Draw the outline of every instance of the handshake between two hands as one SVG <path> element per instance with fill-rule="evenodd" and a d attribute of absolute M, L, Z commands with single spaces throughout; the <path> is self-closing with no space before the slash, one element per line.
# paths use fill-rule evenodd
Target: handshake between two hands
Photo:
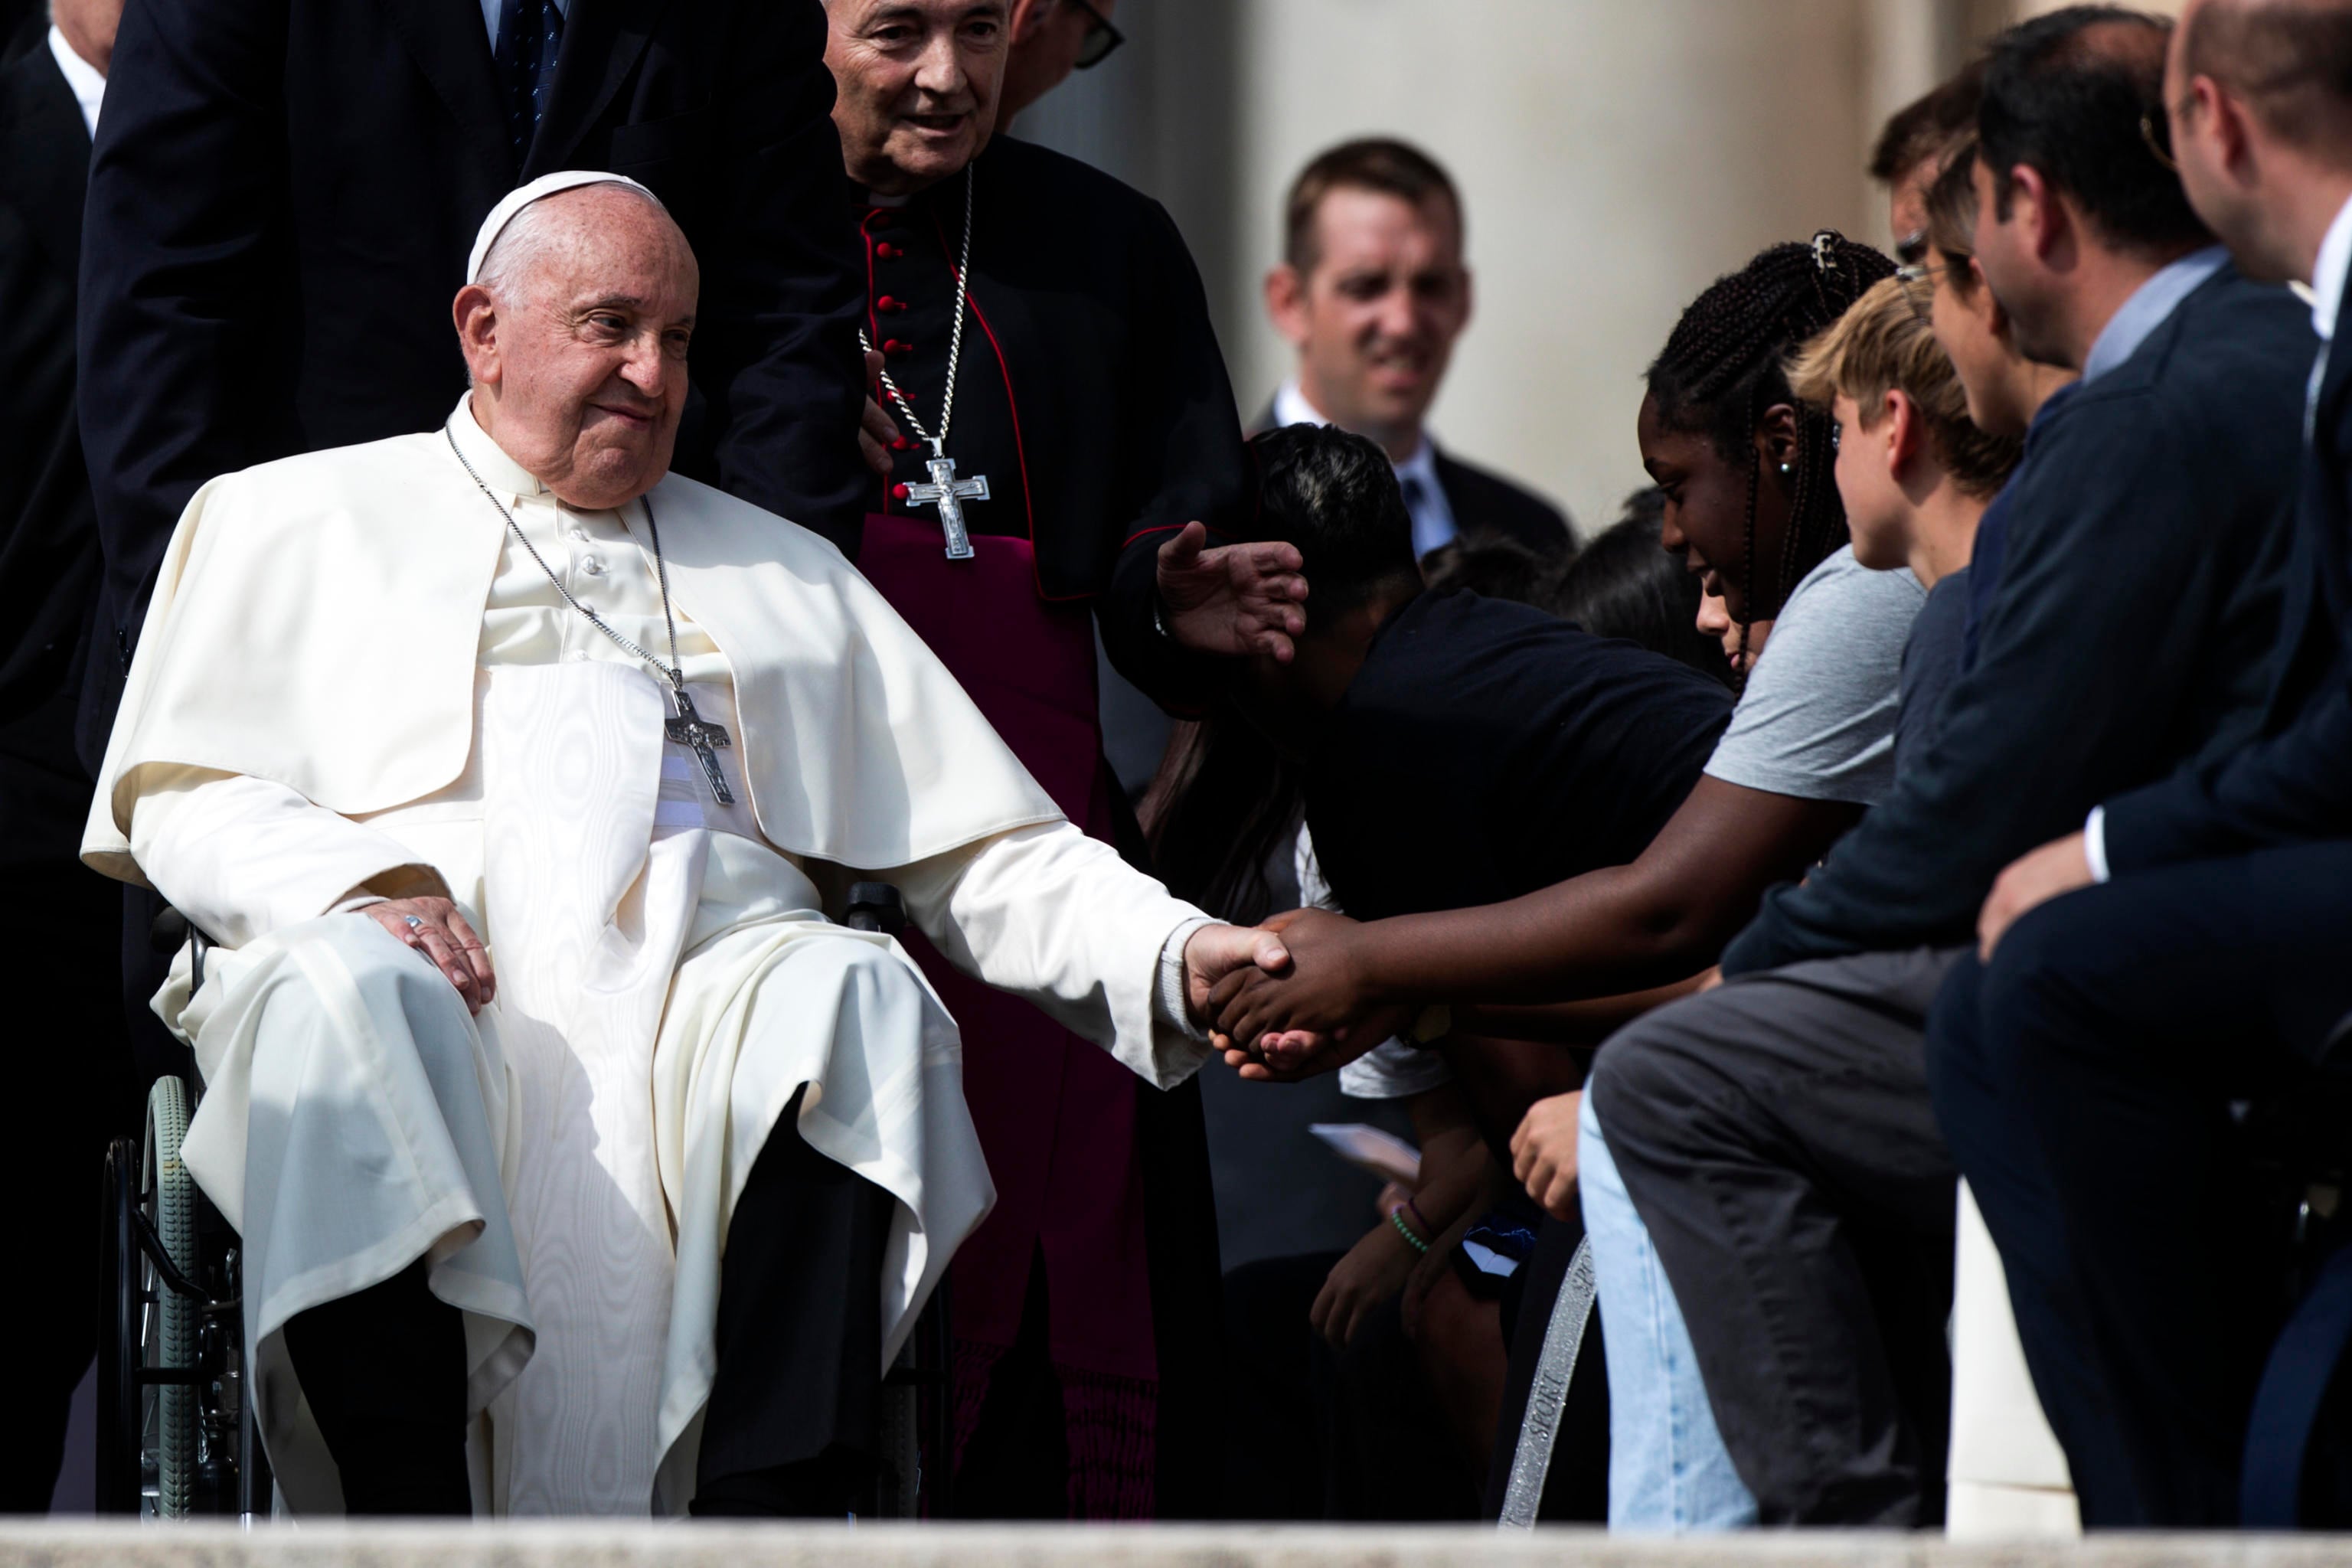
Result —
<path fill-rule="evenodd" d="M 1258 928 L 1211 925 L 1196 931 L 1185 949 L 1188 1006 L 1194 1020 L 1209 1028 L 1213 1043 L 1244 1078 L 1262 1081 L 1294 1081 L 1335 1069 L 1362 1055 L 1411 1023 L 1411 1007 L 1382 1005 L 1372 995 L 1352 946 L 1357 922 L 1327 911 L 1302 909 L 1273 918 Z"/>

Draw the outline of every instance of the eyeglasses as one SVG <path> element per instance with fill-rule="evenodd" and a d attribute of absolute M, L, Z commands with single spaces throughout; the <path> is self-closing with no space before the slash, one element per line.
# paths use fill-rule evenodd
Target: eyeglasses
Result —
<path fill-rule="evenodd" d="M 1076 69 L 1087 69 L 1098 65 L 1126 41 L 1123 33 L 1089 0 L 1068 0 L 1090 18 L 1090 25 L 1075 60 Z"/>
<path fill-rule="evenodd" d="M 1947 261 L 1935 263 L 1914 262 L 1897 268 L 1894 276 L 1903 286 L 1906 298 L 1917 320 L 1924 323 L 1932 321 L 1933 301 L 1933 279 L 1952 269 L 1955 263 Z"/>
<path fill-rule="evenodd" d="M 2152 155 L 2167 171 L 2178 174 L 2181 169 L 2170 148 L 2170 118 L 2176 117 L 2186 120 L 2198 103 L 2194 91 L 2167 108 L 2144 111 L 2140 117 L 2139 127 L 2144 142 Z M 2160 135 L 2158 123 L 2160 118 L 2165 122 Z"/>

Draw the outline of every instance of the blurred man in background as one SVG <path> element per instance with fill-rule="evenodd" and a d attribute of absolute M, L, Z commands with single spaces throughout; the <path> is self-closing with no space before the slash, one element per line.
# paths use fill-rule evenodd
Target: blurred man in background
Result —
<path fill-rule="evenodd" d="M 1126 41 L 1112 21 L 1118 0 L 1015 0 L 1008 24 L 1011 37 L 998 111 L 997 130 L 1009 132 L 1016 116 L 1077 70 L 1092 69 Z"/>
<path fill-rule="evenodd" d="M 1286 206 L 1285 257 L 1265 279 L 1265 304 L 1275 328 L 1297 351 L 1298 363 L 1256 425 L 1328 424 L 1377 441 L 1392 461 L 1412 520 L 1415 554 L 1424 555 L 1455 539 L 1510 538 L 1556 560 L 1574 546 L 1570 521 L 1559 509 L 1516 484 L 1438 451 L 1423 425 L 1472 310 L 1472 278 L 1464 261 L 1464 216 L 1457 190 L 1446 172 L 1422 151 L 1396 140 L 1365 139 L 1336 146 L 1314 159 L 1293 182 Z"/>

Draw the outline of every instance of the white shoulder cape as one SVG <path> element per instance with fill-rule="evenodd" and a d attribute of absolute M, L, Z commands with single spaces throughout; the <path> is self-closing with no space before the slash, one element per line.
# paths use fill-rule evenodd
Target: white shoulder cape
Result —
<path fill-rule="evenodd" d="M 296 457 L 215 479 L 193 498 L 169 544 L 104 762 L 81 852 L 92 868 L 125 881 L 144 881 L 129 851 L 130 814 L 148 768 L 180 764 L 278 781 L 327 809 L 354 816 L 421 800 L 457 779 L 472 748 L 478 647 L 505 526 L 436 431 Z M 739 760 L 761 830 L 782 849 L 861 869 L 903 866 L 1019 826 L 1061 819 L 1059 812 L 925 644 L 827 541 L 717 489 L 672 474 L 651 492 L 676 603 L 726 654 L 737 686 Z"/>

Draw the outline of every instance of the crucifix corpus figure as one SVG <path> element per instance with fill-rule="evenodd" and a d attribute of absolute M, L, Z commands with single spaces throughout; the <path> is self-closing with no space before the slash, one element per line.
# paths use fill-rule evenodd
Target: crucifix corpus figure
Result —
<path fill-rule="evenodd" d="M 956 476 L 954 459 L 936 454 L 926 464 L 932 479 L 928 483 L 910 483 L 901 487 L 909 504 L 920 505 L 936 503 L 945 541 L 945 558 L 951 560 L 967 560 L 974 558 L 961 503 L 964 500 L 989 500 L 989 481 L 984 474 L 960 480 Z"/>

